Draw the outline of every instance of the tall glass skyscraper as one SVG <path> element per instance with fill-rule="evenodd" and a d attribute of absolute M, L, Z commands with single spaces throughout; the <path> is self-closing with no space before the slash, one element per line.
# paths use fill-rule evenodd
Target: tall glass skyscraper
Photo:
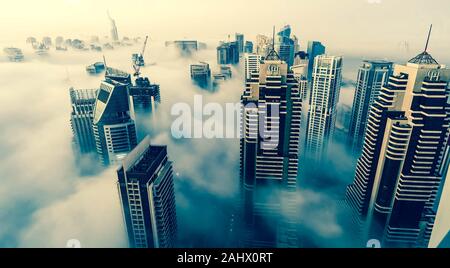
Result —
<path fill-rule="evenodd" d="M 130 110 L 130 105 L 128 91 L 129 82 L 130 78 L 128 74 L 108 68 L 106 78 L 101 84 L 97 95 L 94 112 L 93 124 L 93 128 L 98 156 L 103 165 L 117 164 L 136 146 L 137 142 L 134 114 Z"/>
<path fill-rule="evenodd" d="M 239 49 L 239 44 L 236 42 L 228 42 L 226 43 L 221 43 L 217 48 L 217 63 L 221 65 L 232 64 L 238 64 L 239 62 L 239 54 L 240 56 Z"/>
<path fill-rule="evenodd" d="M 312 80 L 311 92 L 308 115 L 308 121 L 306 141 L 306 150 L 307 158 L 319 164 L 326 157 L 329 142 L 332 140 L 336 121 L 337 105 L 338 104 L 342 77 L 342 57 L 320 55 L 315 58 Z"/>
<path fill-rule="evenodd" d="M 74 137 L 74 142 L 78 153 L 84 154 L 89 153 L 96 152 L 95 139 L 93 131 L 93 121 L 96 98 L 96 89 L 78 89 L 70 88 L 70 94 L 72 109 L 70 121 Z"/>
<path fill-rule="evenodd" d="M 325 50 L 326 50 L 325 46 L 320 43 L 322 42 L 314 41 L 310 41 L 309 43 L 308 41 L 308 46 L 307 51 L 309 60 L 308 75 L 308 81 L 311 81 L 313 72 L 313 70 L 315 59 L 317 56 L 325 54 Z"/>
<path fill-rule="evenodd" d="M 392 70 L 392 62 L 382 61 L 372 61 L 364 61 L 361 66 L 358 72 L 357 83 L 353 103 L 352 114 L 349 129 L 347 143 L 350 150 L 355 156 L 356 153 L 359 157 L 362 148 L 362 144 L 364 140 L 365 128 L 370 108 L 379 95 L 382 87 L 387 82 Z"/>
<path fill-rule="evenodd" d="M 369 114 L 362 154 L 358 161 L 354 182 L 347 188 L 347 200 L 355 213 L 356 222 L 360 225 L 363 239 L 372 238 L 379 239 L 385 247 L 427 247 L 436 216 L 436 197 L 441 184 L 443 159 L 449 126 L 448 100 L 449 92 L 450 70 L 440 64 L 425 51 L 403 65 L 396 65 L 387 85 L 383 87 Z"/>
<path fill-rule="evenodd" d="M 242 107 L 242 135 L 240 143 L 240 163 L 242 219 L 245 232 L 241 237 L 242 246 L 257 247 L 297 247 L 297 239 L 296 226 L 293 220 L 297 214 L 296 207 L 291 204 L 297 187 L 298 161 L 300 132 L 301 114 L 302 105 L 297 81 L 285 62 L 281 60 L 275 51 L 271 51 L 260 66 L 259 72 L 252 72 L 250 78 L 246 82 L 246 87 L 241 99 Z"/>
<path fill-rule="evenodd" d="M 238 49 L 240 55 L 241 54 L 244 52 L 244 44 L 245 46 L 244 39 L 244 35 L 239 33 L 236 33 L 235 36 L 236 41 L 238 45 Z"/>
<path fill-rule="evenodd" d="M 123 161 L 122 165 L 117 170 L 118 179 L 117 183 L 121 202 L 125 225 L 127 231 L 130 247 L 137 248 L 170 248 L 175 246 L 177 234 L 177 226 L 172 164 L 168 159 L 166 146 L 155 146 L 150 144 L 150 138 L 147 136 Z"/>
<path fill-rule="evenodd" d="M 279 31 L 275 37 L 275 48 L 274 48 L 278 54 L 281 60 L 282 60 L 288 64 L 288 67 L 291 67 L 293 65 L 296 46 L 296 42 L 298 42 L 291 38 L 291 29 L 289 25 L 286 25 Z"/>

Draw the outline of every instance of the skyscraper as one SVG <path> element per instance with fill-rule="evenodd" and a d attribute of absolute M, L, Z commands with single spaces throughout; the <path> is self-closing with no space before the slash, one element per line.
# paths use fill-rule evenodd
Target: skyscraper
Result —
<path fill-rule="evenodd" d="M 217 60 L 218 64 L 238 64 L 239 62 L 239 50 L 238 43 L 236 42 L 229 42 L 225 43 L 221 43 L 217 48 Z"/>
<path fill-rule="evenodd" d="M 254 72 L 259 72 L 260 64 L 261 59 L 262 59 L 261 55 L 256 54 L 252 53 L 251 54 L 249 53 L 250 54 L 245 54 L 245 78 L 246 80 L 251 78 L 251 73 Z"/>
<path fill-rule="evenodd" d="M 177 231 L 177 226 L 175 200 L 173 178 L 172 163 L 168 159 L 166 146 L 155 146 L 150 144 L 150 138 L 147 136 L 123 161 L 122 165 L 117 169 L 118 180 L 117 184 L 126 228 L 130 247 L 137 248 L 170 248 L 175 246 Z"/>
<path fill-rule="evenodd" d="M 111 25 L 111 36 L 110 36 L 113 41 L 118 42 L 119 40 L 118 32 L 115 21 L 110 15 L 108 11 L 108 15 Z"/>
<path fill-rule="evenodd" d="M 312 78 L 312 82 L 308 116 L 308 121 L 306 143 L 306 149 L 307 157 L 319 164 L 325 158 L 327 151 L 329 142 L 331 141 L 333 136 L 336 118 L 337 106 L 339 99 L 342 75 L 342 57 L 320 55 L 315 58 Z"/>
<path fill-rule="evenodd" d="M 439 64 L 426 50 L 403 65 L 396 65 L 387 85 L 383 87 L 369 114 L 362 154 L 358 161 L 354 182 L 347 188 L 347 201 L 355 212 L 362 231 L 362 238 L 375 238 L 380 240 L 385 247 L 424 247 L 428 244 L 436 215 L 436 198 L 443 175 L 440 171 L 443 163 L 443 156 L 449 125 L 448 105 L 447 100 L 449 94 L 448 83 L 450 79 L 450 70 Z"/>
<path fill-rule="evenodd" d="M 272 42 L 271 38 L 268 37 L 263 35 L 257 35 L 256 38 L 256 54 L 263 56 L 261 57 L 266 57 L 268 53 L 272 47 Z"/>
<path fill-rule="evenodd" d="M 244 53 L 253 53 L 253 43 L 250 41 L 246 41 L 245 44 L 244 49 Z"/>
<path fill-rule="evenodd" d="M 70 92 L 71 103 L 72 107 L 71 118 L 70 120 L 76 146 L 78 152 L 82 154 L 96 152 L 95 139 L 93 131 L 93 123 L 94 111 L 96 99 L 96 90 L 92 89 L 78 89 L 70 88 L 69 92 Z"/>
<path fill-rule="evenodd" d="M 370 108 L 379 95 L 382 86 L 385 85 L 392 70 L 392 62 L 382 61 L 363 61 L 363 62 L 358 72 L 357 81 L 353 103 L 352 113 L 347 142 L 349 148 L 354 155 L 359 155 L 362 148 L 362 144 L 364 140 L 365 127 L 367 123 L 367 119 Z"/>
<path fill-rule="evenodd" d="M 275 37 L 275 49 L 277 52 L 281 60 L 285 61 L 288 65 L 288 67 L 292 66 L 294 62 L 294 57 L 296 45 L 295 41 L 290 37 L 291 35 L 291 29 L 289 25 L 286 25 L 279 31 Z"/>
<path fill-rule="evenodd" d="M 277 246 L 284 247 L 297 246 L 297 239 L 296 226 L 291 216 L 296 214 L 295 206 L 292 206 L 292 194 L 296 191 L 297 183 L 301 112 L 302 105 L 297 81 L 285 62 L 281 61 L 279 57 L 275 51 L 271 51 L 267 57 L 261 64 L 259 72 L 251 72 L 251 78 L 246 81 L 246 87 L 241 99 L 242 107 L 242 135 L 240 143 L 240 163 L 242 219 L 245 233 L 240 237 L 244 246 L 257 247 L 272 247 Z"/>
<path fill-rule="evenodd" d="M 148 129 L 145 129 L 144 121 L 153 119 L 150 115 L 157 110 L 157 106 L 161 103 L 160 96 L 160 88 L 158 84 L 152 84 L 147 77 L 136 77 L 134 85 L 130 84 L 129 89 L 130 103 L 130 107 L 132 107 L 135 115 L 136 122 L 138 122 L 137 127 L 137 135 L 140 140 L 145 137 L 148 133 Z"/>
<path fill-rule="evenodd" d="M 95 105 L 93 123 L 93 128 L 97 153 L 103 165 L 116 164 L 120 162 L 137 144 L 136 130 L 135 126 L 134 115 L 130 110 L 128 90 L 129 82 L 130 78 L 128 74 L 121 72 L 113 72 L 114 69 L 108 68 L 105 79 L 100 86 Z"/>
<path fill-rule="evenodd" d="M 308 73 L 309 74 L 308 81 L 311 81 L 313 72 L 312 73 L 313 70 L 315 59 L 317 56 L 325 54 L 325 46 L 320 43 L 322 42 L 315 41 L 312 41 L 308 42 L 308 47 L 307 51 L 309 60 L 309 64 Z"/>
<path fill-rule="evenodd" d="M 306 53 L 302 51 L 296 53 L 294 60 L 294 65 L 290 68 L 293 72 L 295 77 L 299 82 L 299 86 L 302 100 L 306 100 L 308 96 L 308 90 L 309 84 L 307 79 L 308 77 L 308 67 L 309 61 Z"/>
<path fill-rule="evenodd" d="M 236 41 L 238 45 L 238 49 L 240 55 L 241 54 L 244 52 L 244 35 L 239 33 L 236 33 L 235 36 Z"/>
<path fill-rule="evenodd" d="M 210 87 L 211 77 L 211 71 L 208 63 L 201 62 L 197 64 L 192 64 L 190 67 L 190 72 L 192 81 L 198 86 L 204 89 L 208 89 Z"/>

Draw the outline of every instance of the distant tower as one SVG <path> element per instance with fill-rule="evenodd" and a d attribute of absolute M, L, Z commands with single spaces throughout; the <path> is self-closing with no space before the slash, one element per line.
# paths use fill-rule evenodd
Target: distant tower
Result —
<path fill-rule="evenodd" d="M 329 143 L 332 139 L 335 127 L 337 107 L 340 92 L 342 75 L 342 57 L 320 55 L 316 57 L 313 70 L 310 103 L 308 115 L 308 122 L 306 142 L 306 149 L 307 157 L 319 164 L 325 158 Z"/>
<path fill-rule="evenodd" d="M 251 41 L 247 41 L 245 42 L 244 53 L 253 53 L 253 43 Z"/>
<path fill-rule="evenodd" d="M 274 48 L 278 54 L 281 60 L 285 61 L 288 64 L 288 68 L 292 66 L 294 62 L 294 58 L 296 46 L 296 40 L 292 39 L 291 36 L 291 29 L 289 25 L 285 25 L 277 34 L 274 38 L 275 38 L 275 46 Z"/>
<path fill-rule="evenodd" d="M 240 55 L 241 54 L 244 52 L 244 35 L 239 33 L 236 33 L 235 35 L 236 41 L 238 45 L 238 49 Z"/>
<path fill-rule="evenodd" d="M 111 24 L 111 39 L 116 42 L 119 41 L 119 37 L 118 32 L 115 21 L 110 15 L 108 10 L 107 14 Z"/>
<path fill-rule="evenodd" d="M 160 86 L 157 84 L 152 84 L 147 77 L 137 77 L 134 84 L 129 86 L 130 105 L 133 109 L 137 122 L 142 123 L 146 120 L 151 119 L 150 115 L 156 111 L 157 107 L 161 103 L 160 94 Z M 138 136 L 139 140 L 143 138 L 146 134 L 146 131 L 144 127 L 142 129 L 139 124 L 137 127 Z"/>
<path fill-rule="evenodd" d="M 104 80 L 101 84 L 97 97 L 95 106 L 94 115 L 93 126 L 96 144 L 97 152 L 103 165 L 117 164 L 136 146 L 137 142 L 135 122 L 133 113 L 130 109 L 128 90 L 129 83 L 126 82 L 130 80 L 129 74 L 124 73 L 107 67 L 107 73 Z"/>
<path fill-rule="evenodd" d="M 247 247 L 294 247 L 298 246 L 295 219 L 297 213 L 296 208 L 292 204 L 292 199 L 297 187 L 299 143 L 302 104 L 297 81 L 285 62 L 280 59 L 276 52 L 272 50 L 261 64 L 258 72 L 251 72 L 251 77 L 246 82 L 246 87 L 241 99 L 243 107 L 241 112 L 242 124 L 242 133 L 240 151 L 240 166 L 242 218 L 244 233 L 241 237 L 241 243 Z"/>
<path fill-rule="evenodd" d="M 325 46 L 320 43 L 322 42 L 315 41 L 312 41 L 308 42 L 308 47 L 307 51 L 309 60 L 308 75 L 308 81 L 311 81 L 313 72 L 314 63 L 315 57 L 325 54 L 325 50 L 326 50 Z"/>
<path fill-rule="evenodd" d="M 238 64 L 239 62 L 239 44 L 236 42 L 229 42 L 225 43 L 221 43 L 217 48 L 217 63 L 221 65 L 224 64 Z"/>
<path fill-rule="evenodd" d="M 256 73 L 260 72 L 259 71 L 260 66 L 260 62 L 262 58 L 261 55 L 256 54 L 252 53 L 247 53 L 249 54 L 245 54 L 245 78 L 246 80 L 251 78 L 251 73 L 255 72 Z"/>
<path fill-rule="evenodd" d="M 177 234 L 177 226 L 172 163 L 168 159 L 167 150 L 166 146 L 158 146 L 150 145 L 150 140 L 148 136 L 123 160 L 122 165 L 117 169 L 118 180 L 117 184 L 121 202 L 125 225 L 128 234 L 129 246 L 133 248 L 174 248 Z"/>
<path fill-rule="evenodd" d="M 362 148 L 362 144 L 364 140 L 365 129 L 369 112 L 372 105 L 379 95 L 382 87 L 385 85 L 391 73 L 393 63 L 385 61 L 364 61 L 361 66 L 358 73 L 357 82 L 353 103 L 352 113 L 347 142 L 349 148 L 354 155 L 359 156 Z"/>
<path fill-rule="evenodd" d="M 71 118 L 70 120 L 76 146 L 79 153 L 84 154 L 89 153 L 96 152 L 95 139 L 93 131 L 93 121 L 96 98 L 96 90 L 92 89 L 78 89 L 70 88 L 69 92 L 70 92 L 71 103 L 72 107 Z"/>
<path fill-rule="evenodd" d="M 358 160 L 354 182 L 347 189 L 347 200 L 355 213 L 356 223 L 361 227 L 362 239 L 371 238 L 379 239 L 384 247 L 427 247 L 434 224 L 439 200 L 437 198 L 444 174 L 441 169 L 445 164 L 445 155 L 450 120 L 448 99 L 449 95 L 450 70 L 441 65 L 427 52 L 428 40 L 424 51 L 403 65 L 396 65 L 387 85 L 383 87 L 369 114 L 362 154 Z"/>
<path fill-rule="evenodd" d="M 190 67 L 190 72 L 192 81 L 198 86 L 204 89 L 208 89 L 210 88 L 211 76 L 211 71 L 208 63 L 201 62 L 197 64 L 192 64 Z"/>

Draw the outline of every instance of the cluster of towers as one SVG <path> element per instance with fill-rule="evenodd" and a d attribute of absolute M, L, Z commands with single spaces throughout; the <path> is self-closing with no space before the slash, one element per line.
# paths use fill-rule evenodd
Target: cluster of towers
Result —
<path fill-rule="evenodd" d="M 426 49 L 403 65 L 379 60 L 364 60 L 359 70 L 346 143 L 349 151 L 358 158 L 353 183 L 346 188 L 345 203 L 350 210 L 353 227 L 346 230 L 356 237 L 354 246 L 364 246 L 368 240 L 378 239 L 384 247 L 427 247 L 435 224 L 445 177 L 449 167 L 450 70 L 436 61 Z M 330 146 L 334 139 L 342 77 L 343 57 L 325 55 L 325 48 L 319 41 L 309 42 L 306 51 L 301 51 L 298 38 L 291 36 L 291 27 L 285 26 L 271 38 L 259 35 L 256 41 L 256 53 L 242 35 L 237 33 L 235 42 L 221 44 L 217 49 L 219 63 L 230 64 L 227 50 L 235 49 L 238 63 L 240 53 L 244 53 L 245 87 L 241 100 L 239 231 L 239 247 L 298 247 L 299 241 L 297 197 L 299 186 L 298 180 L 305 166 L 326 167 L 328 158 L 333 156 Z M 174 247 L 177 229 L 172 164 L 168 158 L 166 146 L 151 145 L 150 138 L 139 134 L 139 123 L 155 110 L 160 102 L 159 86 L 139 76 L 133 81 L 128 73 L 108 67 L 99 89 L 85 90 L 70 89 L 72 107 L 71 122 L 76 146 L 80 154 L 95 153 L 103 165 L 118 165 L 118 187 L 129 240 L 132 247 Z M 190 66 L 191 79 L 201 87 L 209 87 L 211 71 L 207 62 Z M 230 66 L 222 65 L 221 75 L 231 77 Z"/>
<path fill-rule="evenodd" d="M 107 66 L 105 77 L 98 89 L 70 89 L 71 105 L 72 103 L 71 123 L 74 136 L 74 146 L 78 155 L 95 154 L 103 166 L 119 166 L 117 172 L 118 180 L 117 184 L 123 211 L 125 225 L 131 247 L 173 247 L 176 241 L 177 227 L 172 167 L 172 163 L 168 160 L 167 147 L 152 145 L 143 127 L 144 122 L 155 110 L 160 102 L 160 92 L 159 85 L 151 83 L 148 78 L 137 75 L 133 82 L 130 74 Z"/>
<path fill-rule="evenodd" d="M 347 141 L 349 151 L 359 158 L 356 166 L 354 182 L 348 186 L 345 200 L 352 213 L 353 224 L 352 235 L 356 235 L 357 246 L 364 246 L 369 239 L 378 239 L 384 247 L 427 247 L 431 237 L 443 184 L 448 168 L 450 107 L 449 102 L 450 85 L 450 70 L 436 61 L 426 50 L 403 65 L 381 60 L 364 61 L 359 69 Z M 333 142 L 342 77 L 343 57 L 324 55 L 325 47 L 319 42 L 309 42 L 307 52 L 298 51 L 298 40 L 290 37 L 290 29 L 287 25 L 272 39 L 262 36 L 258 36 L 256 53 L 247 54 L 245 58 L 246 87 L 242 96 L 242 126 L 240 168 L 241 197 L 240 202 L 243 233 L 240 240 L 244 246 L 280 246 L 285 247 L 298 246 L 294 202 L 298 179 L 303 165 L 326 167 L 327 158 L 332 157 L 329 144 Z M 301 129 L 305 129 L 304 147 L 301 151 Z M 302 119 L 307 119 L 304 126 Z"/>

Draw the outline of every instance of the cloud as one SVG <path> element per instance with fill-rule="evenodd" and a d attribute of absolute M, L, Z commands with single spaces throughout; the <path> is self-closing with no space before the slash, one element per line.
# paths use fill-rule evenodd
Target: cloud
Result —
<path fill-rule="evenodd" d="M 49 206 L 41 209 L 35 212 L 31 220 L 32 224 L 21 233 L 19 247 L 65 247 L 68 239 L 76 239 L 80 241 L 82 247 L 127 247 L 127 242 L 122 221 L 122 215 L 120 209 L 120 203 L 117 192 L 116 179 L 116 174 L 114 169 L 109 169 L 102 174 L 95 178 L 86 178 L 86 181 L 79 182 L 74 187 L 75 192 L 66 197 L 56 200 Z"/>
<path fill-rule="evenodd" d="M 0 247 L 64 247 L 67 240 L 73 238 L 79 239 L 84 247 L 121 247 L 126 246 L 120 208 L 117 197 L 114 168 L 99 173 L 91 158 L 75 159 L 72 150 L 72 138 L 69 121 L 70 108 L 68 88 L 97 88 L 103 76 L 88 76 L 85 71 L 85 66 L 101 59 L 102 53 L 73 51 L 63 52 L 52 52 L 48 58 L 41 58 L 25 49 L 26 62 L 22 63 L 0 62 L 1 84 L 0 97 L 4 102 L 0 111 L 2 126 L 0 130 L 0 175 L 2 182 L 0 189 Z M 189 64 L 201 61 L 210 62 L 213 73 L 218 69 L 215 63 L 215 43 L 209 44 L 209 49 L 201 51 L 190 58 L 182 58 L 174 50 L 166 48 L 161 44 L 150 43 L 146 56 L 147 62 L 157 63 L 142 69 L 143 76 L 148 76 L 152 82 L 160 84 L 162 104 L 158 108 L 153 120 L 147 117 L 142 123 L 151 134 L 153 143 L 168 145 L 169 158 L 174 162 L 175 180 L 180 246 L 187 247 L 228 246 L 231 240 L 229 230 L 235 208 L 239 185 L 239 139 L 202 139 L 176 140 L 169 134 L 173 118 L 170 113 L 172 105 L 182 101 L 193 105 L 193 94 L 203 95 L 203 103 L 216 102 L 221 104 L 238 102 L 244 87 L 243 82 L 242 65 L 233 69 L 233 79 L 224 83 L 216 94 L 202 90 L 190 83 Z M 341 237 L 342 227 L 339 222 L 340 212 L 333 204 L 334 200 L 329 194 L 343 185 L 340 179 L 333 179 L 333 175 L 327 174 L 322 180 L 337 181 L 333 189 L 322 189 L 316 185 L 299 184 L 302 188 L 299 198 L 302 225 L 310 240 L 314 240 L 314 244 L 327 245 L 326 239 L 337 239 Z M 131 53 L 140 50 L 140 45 L 104 52 L 108 65 L 131 72 Z M 90 171 L 83 174 L 80 169 Z M 317 177 L 310 177 L 311 182 Z M 337 171 L 338 167 L 329 169 Z"/>

